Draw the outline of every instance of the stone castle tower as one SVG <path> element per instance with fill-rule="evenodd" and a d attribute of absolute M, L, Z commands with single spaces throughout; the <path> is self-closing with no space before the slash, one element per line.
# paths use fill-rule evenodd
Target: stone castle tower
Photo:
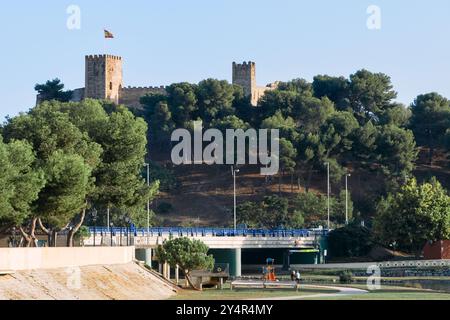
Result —
<path fill-rule="evenodd" d="M 268 85 L 267 87 L 261 87 L 257 86 L 256 77 L 256 63 L 250 61 L 248 62 L 243 62 L 242 64 L 238 64 L 235 62 L 233 62 L 232 71 L 232 83 L 241 86 L 244 90 L 244 94 L 250 98 L 252 106 L 257 106 L 260 99 L 266 91 L 275 89 L 277 85 L 276 83 Z"/>
<path fill-rule="evenodd" d="M 122 58 L 117 56 L 109 55 L 91 55 L 85 57 L 85 97 L 89 98 L 109 100 L 118 104 L 120 100 L 120 95 L 123 85 Z"/>
<path fill-rule="evenodd" d="M 238 63 L 233 62 L 232 76 L 232 80 L 233 84 L 243 87 L 244 92 L 247 96 L 251 96 L 256 87 L 256 64 L 250 61 L 249 63 L 245 62 L 241 64 L 236 64 Z"/>
<path fill-rule="evenodd" d="M 86 98 L 103 100 L 107 100 L 117 104 L 123 104 L 132 108 L 142 108 L 140 101 L 141 97 L 150 94 L 158 94 L 167 95 L 166 86 L 153 87 L 155 86 L 143 87 L 123 87 L 123 69 L 122 65 L 123 61 L 121 57 L 112 55 L 89 55 L 85 57 L 85 87 L 73 90 L 72 101 L 80 101 Z M 251 104 L 256 107 L 264 93 L 277 87 L 277 83 L 270 84 L 265 87 L 258 87 L 256 81 L 256 63 L 251 61 L 240 64 L 233 62 L 232 75 L 232 83 L 243 87 L 245 95 L 251 99 Z M 42 97 L 38 94 L 37 99 L 37 105 L 42 101 Z"/>

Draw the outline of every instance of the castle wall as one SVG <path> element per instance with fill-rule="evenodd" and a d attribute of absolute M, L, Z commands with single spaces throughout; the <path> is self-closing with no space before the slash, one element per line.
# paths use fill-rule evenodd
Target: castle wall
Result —
<path fill-rule="evenodd" d="M 264 95 L 267 91 L 273 90 L 272 88 L 268 87 L 257 87 L 253 90 L 251 98 L 251 103 L 253 106 L 257 106 L 259 101 Z"/>
<path fill-rule="evenodd" d="M 73 90 L 73 94 L 71 100 L 71 101 L 78 102 L 82 101 L 84 99 L 85 95 L 85 88 L 81 88 Z"/>
<path fill-rule="evenodd" d="M 81 101 L 85 98 L 108 100 L 117 104 L 123 104 L 133 108 L 141 108 L 140 99 L 144 96 L 150 94 L 167 94 L 166 87 L 123 87 L 123 77 L 122 58 L 118 56 L 108 55 L 90 55 L 85 57 L 85 88 L 75 89 L 71 100 L 76 102 Z M 250 97 L 252 106 L 257 106 L 259 101 L 267 91 L 276 89 L 277 83 L 271 84 L 265 87 L 259 87 L 256 83 L 256 63 L 251 61 L 240 64 L 233 62 L 232 76 L 234 85 L 238 85 L 242 87 L 246 96 Z M 38 94 L 37 99 L 37 105 L 43 99 Z"/>
<path fill-rule="evenodd" d="M 73 92 L 72 96 L 73 97 L 69 100 L 75 102 L 79 102 L 83 100 L 85 96 L 85 89 L 83 88 L 77 88 L 79 89 L 75 89 L 71 92 Z M 40 94 L 39 93 L 36 97 L 36 106 L 42 103 L 43 101 L 43 96 Z"/>
<path fill-rule="evenodd" d="M 132 87 L 122 88 L 119 95 L 120 96 L 119 103 L 126 105 L 130 107 L 137 108 L 141 107 L 140 98 L 148 94 L 162 94 L 166 96 L 167 92 L 164 86 L 160 87 Z"/>

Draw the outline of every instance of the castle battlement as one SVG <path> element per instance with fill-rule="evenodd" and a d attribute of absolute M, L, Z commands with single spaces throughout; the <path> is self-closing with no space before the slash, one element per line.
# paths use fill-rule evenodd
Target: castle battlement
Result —
<path fill-rule="evenodd" d="M 243 67 L 256 66 L 256 63 L 251 61 L 246 62 L 246 61 L 242 63 L 239 63 L 233 62 L 233 67 L 241 68 Z"/>
<path fill-rule="evenodd" d="M 103 60 L 108 58 L 109 59 L 118 60 L 122 60 L 122 57 L 113 55 L 104 54 L 102 55 L 86 55 L 85 58 L 87 60 Z"/>
<path fill-rule="evenodd" d="M 151 86 L 141 87 L 130 86 L 122 88 L 122 90 L 166 90 L 167 87 L 165 86 Z"/>

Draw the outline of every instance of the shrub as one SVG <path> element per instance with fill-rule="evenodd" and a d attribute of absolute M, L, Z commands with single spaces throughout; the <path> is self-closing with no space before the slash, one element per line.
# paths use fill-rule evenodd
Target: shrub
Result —
<path fill-rule="evenodd" d="M 330 257 L 359 257 L 367 255 L 373 247 L 372 233 L 368 228 L 355 224 L 351 224 L 351 225 L 331 231 L 328 238 Z"/>
<path fill-rule="evenodd" d="M 353 275 L 351 271 L 343 271 L 339 273 L 339 279 L 340 283 L 344 284 L 348 284 L 353 282 Z"/>

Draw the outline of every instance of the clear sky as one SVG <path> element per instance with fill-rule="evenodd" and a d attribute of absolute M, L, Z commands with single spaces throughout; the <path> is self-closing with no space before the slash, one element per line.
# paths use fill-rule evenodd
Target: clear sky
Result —
<path fill-rule="evenodd" d="M 0 118 L 27 110 L 35 104 L 34 84 L 58 77 L 71 89 L 84 87 L 84 54 L 110 53 L 123 56 L 125 85 L 139 86 L 164 85 L 182 81 L 196 82 L 209 77 L 231 80 L 231 61 L 256 61 L 258 82 L 261 86 L 276 80 L 288 80 L 300 77 L 310 80 L 317 74 L 342 75 L 347 76 L 362 68 L 389 74 L 399 94 L 399 101 L 409 105 L 418 94 L 436 91 L 450 98 L 450 0 L 417 1 L 413 0 L 314 0 L 163 0 L 90 0 L 37 0 L 0 1 L 0 102 Z M 72 3 L 81 9 L 81 30 L 69 30 L 66 25 L 69 15 L 65 12 Z M 377 5 L 381 10 L 381 30 L 369 30 L 366 23 L 369 16 L 366 11 L 370 5 Z M 103 27 L 115 33 L 116 39 L 107 41 L 103 39 Z"/>

